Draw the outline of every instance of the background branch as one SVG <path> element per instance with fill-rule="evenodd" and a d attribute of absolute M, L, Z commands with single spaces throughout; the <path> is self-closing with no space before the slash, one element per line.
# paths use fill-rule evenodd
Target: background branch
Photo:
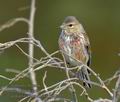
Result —
<path fill-rule="evenodd" d="M 38 102 L 42 102 L 42 101 L 39 97 L 38 99 L 37 86 L 36 75 L 33 69 L 33 67 L 34 59 L 33 61 L 34 55 L 34 45 L 32 43 L 34 42 L 31 40 L 30 39 L 29 48 L 28 52 L 30 57 L 29 58 L 29 64 L 28 62 L 29 68 L 30 76 L 33 87 L 33 89 L 35 97 L 35 101 Z M 36 1 L 35 0 L 31 0 L 30 14 L 29 23 L 28 32 L 29 38 L 34 39 L 34 27 L 35 13 L 36 8 L 35 7 L 35 3 Z"/>

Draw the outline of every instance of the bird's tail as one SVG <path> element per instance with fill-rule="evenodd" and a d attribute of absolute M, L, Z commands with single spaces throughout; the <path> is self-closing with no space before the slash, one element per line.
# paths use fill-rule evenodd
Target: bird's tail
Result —
<path fill-rule="evenodd" d="M 84 66 L 78 71 L 80 72 L 76 72 L 79 74 L 77 74 L 79 78 L 79 79 L 83 81 L 83 85 L 89 88 L 93 87 L 92 86 L 89 82 L 90 82 L 90 76 L 89 78 L 90 74 L 90 71 Z M 87 82 L 86 83 L 86 81 L 87 81 Z"/>

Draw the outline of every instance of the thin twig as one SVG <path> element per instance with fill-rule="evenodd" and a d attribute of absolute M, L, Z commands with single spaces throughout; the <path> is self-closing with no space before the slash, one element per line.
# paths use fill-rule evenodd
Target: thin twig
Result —
<path fill-rule="evenodd" d="M 72 101 L 74 102 L 78 102 L 78 101 L 75 89 L 73 85 L 71 83 L 71 80 L 70 83 L 72 85 L 70 85 L 69 89 L 72 95 Z M 63 52 L 62 54 L 63 58 L 66 70 L 66 75 L 68 79 L 69 81 L 70 79 L 70 77 L 69 72 L 65 58 Z"/>
<path fill-rule="evenodd" d="M 28 20 L 26 18 L 20 17 L 19 18 L 15 18 L 10 20 L 6 23 L 1 26 L 0 27 L 0 32 L 8 28 L 9 28 L 17 23 L 22 21 L 27 23 L 28 25 Z"/>
<path fill-rule="evenodd" d="M 118 102 L 120 97 L 120 75 L 119 75 L 118 79 L 117 79 L 114 91 L 113 102 Z"/>
<path fill-rule="evenodd" d="M 34 45 L 30 43 L 34 43 L 32 42 L 34 41 L 30 40 L 28 52 L 30 57 L 29 60 L 29 64 L 28 62 L 29 68 L 30 76 L 33 87 L 33 89 L 35 97 L 36 102 L 42 102 L 42 101 L 39 97 L 38 99 L 37 86 L 36 75 L 34 71 L 32 66 L 34 62 L 33 57 L 34 59 Z M 36 1 L 35 0 L 31 0 L 30 15 L 29 21 L 29 25 L 28 32 L 29 38 L 34 39 L 34 26 L 35 12 L 36 8 L 35 7 L 35 3 Z"/>

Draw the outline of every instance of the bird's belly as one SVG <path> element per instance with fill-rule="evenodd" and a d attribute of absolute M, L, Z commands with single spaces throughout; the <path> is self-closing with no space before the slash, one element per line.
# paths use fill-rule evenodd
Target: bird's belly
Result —
<path fill-rule="evenodd" d="M 64 38 L 62 38 L 61 42 L 60 40 L 60 47 L 64 54 L 66 61 L 67 62 L 72 66 L 76 66 L 81 65 L 81 63 L 87 64 L 86 63 L 87 60 L 86 59 L 86 54 L 84 52 L 84 46 L 81 39 L 80 38 L 78 39 L 74 38 L 74 39 L 69 36 L 64 36 Z"/>
<path fill-rule="evenodd" d="M 72 48 L 69 46 L 65 46 L 64 49 L 64 53 L 65 51 L 64 56 L 66 60 L 70 65 L 75 66 L 81 65 L 82 60 L 81 60 L 79 55 L 79 59 L 78 56 L 77 57 L 74 50 L 73 52 L 74 48 Z"/>
<path fill-rule="evenodd" d="M 67 62 L 72 66 L 77 66 L 82 65 L 80 64 L 82 63 L 77 60 L 68 56 L 69 55 L 64 55 Z"/>

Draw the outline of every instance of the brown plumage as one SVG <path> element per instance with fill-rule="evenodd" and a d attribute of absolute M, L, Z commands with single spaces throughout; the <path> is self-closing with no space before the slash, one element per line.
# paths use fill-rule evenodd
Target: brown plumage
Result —
<path fill-rule="evenodd" d="M 64 54 L 66 61 L 67 62 L 72 66 L 80 66 L 82 63 L 88 66 L 89 66 L 91 61 L 91 57 L 90 44 L 89 39 L 83 27 L 79 22 L 74 16 L 69 16 L 67 17 L 66 17 L 62 25 L 60 26 L 62 30 L 60 35 L 58 43 L 59 43 L 59 47 L 60 49 Z M 88 87 L 92 87 L 90 86 L 92 85 L 86 82 L 85 81 L 85 80 L 90 81 L 89 74 L 89 72 L 86 67 L 82 67 L 80 71 L 79 72 L 78 77 L 82 80 L 84 85 Z"/>

